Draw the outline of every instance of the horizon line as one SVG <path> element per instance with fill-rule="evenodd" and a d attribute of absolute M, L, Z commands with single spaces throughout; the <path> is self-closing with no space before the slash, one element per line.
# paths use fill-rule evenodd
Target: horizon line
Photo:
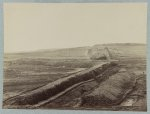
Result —
<path fill-rule="evenodd" d="M 98 45 L 106 45 L 110 44 L 108 45 L 113 44 L 141 44 L 145 45 L 148 43 L 104 43 L 100 44 L 95 44 L 91 46 L 81 46 L 73 47 L 69 47 L 55 48 L 44 48 L 32 50 L 29 50 L 25 51 L 27 50 L 21 51 L 17 51 L 5 52 L 4 50 L 4 54 L 8 54 L 17 53 L 15 54 L 19 53 L 17 54 L 22 53 L 28 53 L 33 52 L 44 51 L 49 50 L 54 51 L 64 49 L 78 48 L 88 47 L 92 47 Z"/>

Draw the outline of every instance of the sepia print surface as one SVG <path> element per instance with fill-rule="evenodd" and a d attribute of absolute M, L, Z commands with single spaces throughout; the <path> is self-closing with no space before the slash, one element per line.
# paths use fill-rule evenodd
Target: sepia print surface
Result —
<path fill-rule="evenodd" d="M 146 66 L 146 51 L 147 5 L 144 3 L 95 3 L 77 4 L 42 3 L 36 4 L 30 3 L 26 4 L 20 3 L 5 3 L 4 6 L 4 79 L 3 83 L 4 87 L 3 94 L 3 108 L 8 109 L 63 109 L 92 110 L 107 110 L 116 111 L 120 110 L 125 111 L 147 111 Z"/>

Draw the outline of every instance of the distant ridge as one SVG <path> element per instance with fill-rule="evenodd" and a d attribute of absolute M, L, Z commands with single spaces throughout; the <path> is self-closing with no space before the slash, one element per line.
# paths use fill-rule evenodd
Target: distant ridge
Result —
<path fill-rule="evenodd" d="M 89 49 L 94 46 L 137 46 L 135 45 L 139 46 L 142 45 L 140 46 L 144 46 L 147 44 L 141 43 L 107 43 L 105 44 L 96 44 L 92 46 L 87 46 L 77 47 L 65 48 L 61 48 L 47 49 L 41 49 L 37 50 L 27 51 L 13 52 L 7 52 L 4 54 L 11 54 L 15 53 L 16 54 L 31 53 L 46 52 L 58 51 L 65 50 L 71 50 L 82 49 L 86 49 L 84 48 Z"/>
<path fill-rule="evenodd" d="M 146 51 L 146 44 L 134 43 L 112 43 L 108 44 L 97 44 L 93 46 L 77 47 L 70 48 L 54 49 L 43 49 L 34 51 L 26 52 L 9 53 L 5 53 L 4 56 L 4 58 L 11 58 L 15 59 L 24 58 L 40 58 L 57 59 L 89 59 L 89 53 L 88 55 L 89 49 L 96 50 L 92 52 L 96 52 L 97 49 L 99 52 L 97 53 L 101 53 L 103 52 L 102 50 L 106 48 L 105 47 L 109 48 L 109 50 L 115 53 L 126 54 L 124 55 L 129 55 L 129 54 L 134 56 L 135 54 L 135 52 L 137 56 L 145 55 Z M 141 53 L 138 53 L 136 52 L 140 52 Z M 101 52 L 100 50 L 101 49 Z"/>
<path fill-rule="evenodd" d="M 139 45 L 143 46 L 147 44 L 142 43 L 108 43 L 106 44 L 96 44 L 93 46 L 141 46 Z"/>

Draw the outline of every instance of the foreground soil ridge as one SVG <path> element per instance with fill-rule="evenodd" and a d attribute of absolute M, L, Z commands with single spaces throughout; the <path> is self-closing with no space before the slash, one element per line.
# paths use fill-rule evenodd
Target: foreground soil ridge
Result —
<path fill-rule="evenodd" d="M 46 85 L 36 89 L 16 96 L 5 100 L 4 102 L 4 106 L 7 105 L 33 105 L 38 103 L 44 100 L 48 99 L 53 96 L 54 96 L 59 93 L 63 91 L 71 86 L 75 85 L 75 84 L 83 82 L 81 81 L 86 81 L 94 78 L 98 75 L 102 74 L 105 70 L 109 68 L 117 65 L 116 63 L 112 62 L 108 63 L 102 63 L 93 67 L 82 71 L 71 75 L 67 77 L 62 78 L 50 83 L 49 83 Z"/>

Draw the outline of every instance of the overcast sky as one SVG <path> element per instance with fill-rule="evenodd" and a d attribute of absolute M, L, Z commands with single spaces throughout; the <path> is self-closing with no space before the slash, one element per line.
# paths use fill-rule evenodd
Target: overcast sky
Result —
<path fill-rule="evenodd" d="M 92 3 L 78 4 L 79 3 L 72 4 L 68 4 L 62 3 L 64 4 L 40 3 L 37 4 L 29 3 L 22 4 L 18 3 L 5 3 L 4 6 L 4 48 L 5 52 L 9 52 L 28 51 L 42 49 L 59 48 L 63 48 L 85 46 L 89 46 L 97 44 L 110 43 L 146 43 L 147 13 L 147 7 L 146 3 L 128 3 L 118 4 L 114 3 L 110 4 L 111 3 L 101 4 L 103 3 L 96 4 Z"/>

